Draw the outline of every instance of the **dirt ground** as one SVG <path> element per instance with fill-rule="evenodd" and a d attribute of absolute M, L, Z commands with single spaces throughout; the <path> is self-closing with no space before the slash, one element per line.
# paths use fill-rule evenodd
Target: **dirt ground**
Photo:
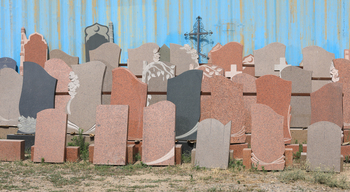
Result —
<path fill-rule="evenodd" d="M 34 163 L 27 159 L 22 162 L 0 162 L 0 190 L 3 191 L 350 191 L 350 164 L 344 164 L 344 171 L 341 173 L 320 173 L 308 172 L 302 170 L 296 162 L 294 168 L 289 169 L 282 171 L 270 172 L 253 170 L 244 170 L 241 160 L 231 163 L 229 169 L 225 170 L 213 169 L 205 169 L 191 166 L 190 162 L 178 166 L 156 167 L 152 167 L 146 166 L 139 162 L 134 165 L 120 166 L 95 166 L 87 162 L 57 164 L 39 163 Z"/>

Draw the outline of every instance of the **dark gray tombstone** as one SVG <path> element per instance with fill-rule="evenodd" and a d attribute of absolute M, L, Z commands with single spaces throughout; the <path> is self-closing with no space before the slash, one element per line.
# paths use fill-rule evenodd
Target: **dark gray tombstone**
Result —
<path fill-rule="evenodd" d="M 167 93 L 167 100 L 173 102 L 176 106 L 176 140 L 196 140 L 198 124 L 200 117 L 200 96 L 203 71 L 199 70 L 189 70 L 174 78 L 168 80 Z"/>
<path fill-rule="evenodd" d="M 18 133 L 26 133 L 30 134 L 35 132 L 35 128 L 36 120 L 37 113 L 45 109 L 54 108 L 55 94 L 57 80 L 51 76 L 39 65 L 35 63 L 31 62 L 24 62 L 23 67 L 23 82 L 22 91 L 19 104 L 20 120 Z"/>
<path fill-rule="evenodd" d="M 15 70 L 16 70 L 17 63 L 16 62 L 16 61 L 11 58 L 7 57 L 2 57 L 4 58 L 0 58 L 0 70 L 4 68 L 11 68 Z"/>
<path fill-rule="evenodd" d="M 86 62 L 90 62 L 90 58 L 89 51 L 97 48 L 101 45 L 105 43 L 110 41 L 110 38 L 108 34 L 109 30 L 110 29 L 106 26 L 96 23 L 92 25 L 85 28 L 85 46 Z"/>
<path fill-rule="evenodd" d="M 166 45 L 165 44 L 160 48 L 159 52 L 160 54 L 160 58 L 159 60 L 163 62 L 170 62 L 170 48 Z"/>

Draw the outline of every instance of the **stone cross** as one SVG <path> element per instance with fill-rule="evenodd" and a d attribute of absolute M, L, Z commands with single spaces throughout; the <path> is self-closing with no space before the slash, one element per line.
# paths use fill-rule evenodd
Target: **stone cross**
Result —
<path fill-rule="evenodd" d="M 280 60 L 280 64 L 275 64 L 274 70 L 277 71 L 282 71 L 285 67 L 290 66 L 292 65 L 287 65 L 286 62 L 285 57 L 281 57 Z"/>
<path fill-rule="evenodd" d="M 231 71 L 226 71 L 225 73 L 225 77 L 229 77 L 230 79 L 237 74 L 239 74 L 243 72 L 241 71 L 237 71 L 237 65 L 235 64 L 231 64 Z"/>

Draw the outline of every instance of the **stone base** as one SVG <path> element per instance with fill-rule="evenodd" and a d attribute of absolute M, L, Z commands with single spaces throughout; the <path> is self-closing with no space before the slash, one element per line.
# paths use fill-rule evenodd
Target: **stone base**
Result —
<path fill-rule="evenodd" d="M 288 167 L 293 165 L 293 149 L 289 148 L 285 148 L 285 155 L 284 153 L 285 157 L 285 167 Z"/>
<path fill-rule="evenodd" d="M 292 138 L 291 143 L 294 144 L 296 143 L 296 140 L 298 144 L 303 144 L 307 143 L 307 129 L 295 128 L 291 128 L 290 130 Z"/>
<path fill-rule="evenodd" d="M 175 164 L 177 165 L 181 165 L 182 163 L 182 145 L 180 144 L 176 144 L 175 147 Z"/>
<path fill-rule="evenodd" d="M 133 164 L 134 162 L 134 158 L 135 144 L 129 144 L 127 147 L 127 164 Z"/>
<path fill-rule="evenodd" d="M 8 136 L 7 134 L 7 139 L 16 140 L 24 140 L 25 142 L 25 151 L 29 151 L 31 150 L 31 146 L 35 145 L 34 144 L 35 139 L 35 135 L 23 135 L 9 134 Z"/>
<path fill-rule="evenodd" d="M 65 158 L 66 162 L 78 162 L 80 159 L 80 147 L 74 146 L 68 146 L 67 148 L 66 146 L 65 154 Z"/>
<path fill-rule="evenodd" d="M 246 139 L 245 143 L 248 143 L 248 146 L 251 146 L 251 134 L 246 134 Z"/>
<path fill-rule="evenodd" d="M 289 144 L 284 146 L 286 147 L 284 148 L 289 148 L 293 150 L 293 153 L 295 153 L 299 151 L 299 144 Z M 307 145 L 305 144 L 303 144 L 303 151 L 301 152 L 307 152 Z"/>
<path fill-rule="evenodd" d="M 251 152 L 252 152 L 251 148 L 244 148 L 243 151 L 243 166 L 245 166 L 245 169 L 251 169 L 252 165 L 251 156 Z"/>
<path fill-rule="evenodd" d="M 89 162 L 92 163 L 93 163 L 94 148 L 94 144 L 90 144 L 88 150 L 89 148 Z"/>
<path fill-rule="evenodd" d="M 181 144 L 182 146 L 182 154 L 191 154 L 192 148 L 193 150 L 196 146 L 196 143 L 195 142 L 193 143 L 186 141 L 177 141 L 176 144 Z"/>
<path fill-rule="evenodd" d="M 343 155 L 346 160 L 347 155 L 350 159 L 350 145 L 344 145 L 346 146 L 341 146 L 341 155 Z"/>
<path fill-rule="evenodd" d="M 135 145 L 133 153 L 134 155 L 139 154 L 141 158 L 142 152 L 142 141 L 127 141 L 127 145 Z"/>
<path fill-rule="evenodd" d="M 193 150 L 192 148 L 191 155 L 191 165 L 194 166 L 195 164 L 195 158 L 196 152 L 196 148 L 194 148 Z"/>
<path fill-rule="evenodd" d="M 25 160 L 24 150 L 25 148 L 25 141 L 23 140 L 11 140 L 1 139 L 0 142 L 0 161 L 16 161 Z"/>
<path fill-rule="evenodd" d="M 344 129 L 343 132 L 344 138 L 343 136 L 343 141 L 344 143 L 349 142 L 350 142 L 350 130 L 346 129 Z"/>
<path fill-rule="evenodd" d="M 242 144 L 231 144 L 230 146 L 230 150 L 233 150 L 233 158 L 236 159 L 242 159 L 243 157 L 243 150 L 244 148 L 248 148 L 248 143 L 244 143 Z"/>
<path fill-rule="evenodd" d="M 16 127 L 0 127 L 0 139 L 6 139 L 7 137 L 7 135 L 12 134 L 16 134 L 18 130 L 18 128 Z"/>

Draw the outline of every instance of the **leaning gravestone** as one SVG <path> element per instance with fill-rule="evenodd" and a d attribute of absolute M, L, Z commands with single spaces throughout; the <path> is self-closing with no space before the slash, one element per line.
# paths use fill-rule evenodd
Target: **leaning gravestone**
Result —
<path fill-rule="evenodd" d="M 198 122 L 200 118 L 200 98 L 201 86 L 203 71 L 199 70 L 189 70 L 178 76 L 174 78 L 168 80 L 167 95 L 167 100 L 173 102 L 176 106 L 176 140 L 196 140 L 196 133 L 198 126 Z"/>
<path fill-rule="evenodd" d="M 195 164 L 196 166 L 208 168 L 214 168 L 227 169 L 228 165 L 229 157 L 230 137 L 231 127 L 231 122 L 229 122 L 225 125 L 219 121 L 215 119 L 205 119 L 198 124 L 197 139 L 196 147 Z"/>
<path fill-rule="evenodd" d="M 39 65 L 35 63 L 31 62 L 24 62 L 23 67 L 23 83 L 21 95 L 19 105 L 19 111 L 21 116 L 19 119 L 19 128 L 18 133 L 23 133 L 30 134 L 35 132 L 35 128 L 37 113 L 45 109 L 54 108 L 54 104 L 55 92 L 57 80 L 51 76 Z"/>
<path fill-rule="evenodd" d="M 163 44 L 163 45 L 159 50 L 160 57 L 159 60 L 163 62 L 170 62 L 170 49 L 167 45 Z"/>
<path fill-rule="evenodd" d="M 343 119 L 344 129 L 349 129 L 350 127 L 350 61 L 346 59 L 334 59 L 333 62 L 338 74 L 339 80 L 339 82 L 343 84 Z"/>
<path fill-rule="evenodd" d="M 153 62 L 155 59 L 159 61 L 159 46 L 155 43 L 146 43 L 137 48 L 133 49 L 128 49 L 128 55 L 127 66 L 130 71 L 135 75 L 137 76 L 141 76 L 143 71 L 143 61 L 147 61 L 149 63 Z"/>
<path fill-rule="evenodd" d="M 40 65 L 40 66 L 44 68 L 45 63 L 48 57 L 48 47 L 46 42 L 44 39 L 43 35 L 40 34 L 36 32 L 35 33 L 30 35 L 28 40 L 27 43 L 24 44 L 24 61 L 36 63 Z"/>
<path fill-rule="evenodd" d="M 86 62 L 89 62 L 90 60 L 90 55 L 89 51 L 97 48 L 101 45 L 105 43 L 110 41 L 109 33 L 109 28 L 106 26 L 96 23 L 92 25 L 85 28 L 85 46 Z"/>
<path fill-rule="evenodd" d="M 143 125 L 143 132 L 142 155 L 142 162 L 148 165 L 175 165 L 175 113 L 176 107 L 172 102 L 168 101 L 162 101 L 145 108 L 144 107 Z"/>
<path fill-rule="evenodd" d="M 283 131 L 283 121 L 284 117 L 276 113 L 273 109 L 266 105 L 262 104 L 254 104 L 251 109 L 252 119 L 252 123 L 251 146 L 252 152 L 251 156 L 252 164 L 261 170 L 263 166 L 265 170 L 283 170 L 285 165 L 285 160 L 284 153 L 285 149 Z"/>
<path fill-rule="evenodd" d="M 340 83 L 329 83 L 324 86 L 318 90 L 310 94 L 311 102 L 311 124 L 313 124 L 320 121 L 328 121 L 334 123 L 340 127 L 342 128 L 343 124 L 342 101 L 343 103 L 342 94 L 342 84 Z"/>
<path fill-rule="evenodd" d="M 128 114 L 128 105 L 99 105 L 96 109 L 96 125 L 94 147 L 93 160 L 93 164 L 106 165 L 125 165 L 126 163 L 127 134 Z"/>
<path fill-rule="evenodd" d="M 71 56 L 64 52 L 58 49 L 53 49 L 55 50 L 50 51 L 49 55 L 50 59 L 54 59 L 54 58 L 63 60 L 69 67 L 72 65 L 79 64 L 79 57 L 75 57 Z"/>
<path fill-rule="evenodd" d="M 261 77 L 256 80 L 257 96 L 257 103 L 264 104 L 270 107 L 280 115 L 284 116 L 284 121 L 283 128 L 284 138 L 285 144 L 289 144 L 291 141 L 290 124 L 290 104 L 291 98 L 292 82 L 284 80 L 279 77 L 272 75 L 266 75 Z"/>
<path fill-rule="evenodd" d="M 50 163 L 63 163 L 65 160 L 66 135 L 67 119 L 67 114 L 60 110 L 54 109 L 47 109 L 38 113 L 37 117 L 37 121 L 35 137 L 35 148 L 34 153 L 33 162 L 42 162 L 42 161 Z"/>
<path fill-rule="evenodd" d="M 313 124 L 308 127 L 307 148 L 307 160 L 309 167 L 312 171 L 326 171 L 333 172 L 331 171 L 340 172 L 341 150 L 341 127 L 331 122 L 325 121 L 321 121 Z"/>
<path fill-rule="evenodd" d="M 280 62 L 280 58 L 285 58 L 285 53 L 286 47 L 284 44 L 275 42 L 276 43 L 273 43 L 269 44 L 262 48 L 257 50 L 254 50 L 254 55 L 255 71 L 255 75 L 261 77 L 259 76 L 268 75 L 274 75 L 279 76 L 279 72 L 275 72 L 275 65 L 279 64 Z"/>
<path fill-rule="evenodd" d="M 128 140 L 142 140 L 143 114 L 143 109 L 146 105 L 147 89 L 147 85 L 136 78 L 128 69 L 120 67 L 121 68 L 116 68 L 112 71 L 113 77 L 113 82 L 111 96 L 111 105 L 129 105 L 128 130 Z"/>
<path fill-rule="evenodd" d="M 211 118 L 215 119 L 219 121 L 225 125 L 231 121 L 231 136 L 230 143 L 244 143 L 246 139 L 244 122 L 245 112 L 244 104 L 243 99 L 243 84 L 237 84 L 226 78 L 222 76 L 215 76 L 210 79 L 211 91 Z"/>
<path fill-rule="evenodd" d="M 10 68 L 14 70 L 16 70 L 17 63 L 16 62 L 16 61 L 11 58 L 7 57 L 4 57 L 0 58 L 0 70 L 4 68 Z"/>
<path fill-rule="evenodd" d="M 199 67 L 198 59 L 198 55 L 196 50 L 191 48 L 188 44 L 186 44 L 183 46 L 176 44 L 172 44 L 171 42 L 170 47 L 170 63 L 175 64 L 176 66 L 176 76 L 177 76 L 190 69 L 192 69 L 198 67 Z"/>
<path fill-rule="evenodd" d="M 0 96 L 0 126 L 17 126 L 18 122 L 18 118 L 20 117 L 19 108 L 19 103 L 21 94 L 23 79 L 24 78 L 20 75 L 14 70 L 10 68 L 4 68 L 0 70 L 0 91 L 1 89 Z"/>
<path fill-rule="evenodd" d="M 215 51 L 211 52 L 211 58 L 212 64 L 216 65 L 222 68 L 226 71 L 230 71 L 231 70 L 231 66 L 232 64 L 237 66 L 237 71 L 241 71 L 243 70 L 242 65 L 243 45 L 239 43 L 235 42 L 229 42 L 219 49 Z"/>
<path fill-rule="evenodd" d="M 79 132 L 79 128 L 84 130 L 84 134 L 94 133 L 95 129 L 96 111 L 96 107 L 101 104 L 101 92 L 103 77 L 105 70 L 106 66 L 102 62 L 98 61 L 93 61 L 78 65 L 72 65 L 73 71 L 69 73 L 69 78 L 71 82 L 68 85 L 69 94 L 71 98 L 68 102 L 67 107 L 68 118 L 68 122 L 67 133 L 75 132 Z"/>
<path fill-rule="evenodd" d="M 308 71 L 295 66 L 290 66 L 285 68 L 281 72 L 281 78 L 292 82 L 292 93 L 312 93 L 312 71 Z M 311 117 L 311 107 L 310 96 L 292 96 L 290 104 L 291 106 L 291 117 L 290 127 L 307 127 L 310 125 Z"/>

